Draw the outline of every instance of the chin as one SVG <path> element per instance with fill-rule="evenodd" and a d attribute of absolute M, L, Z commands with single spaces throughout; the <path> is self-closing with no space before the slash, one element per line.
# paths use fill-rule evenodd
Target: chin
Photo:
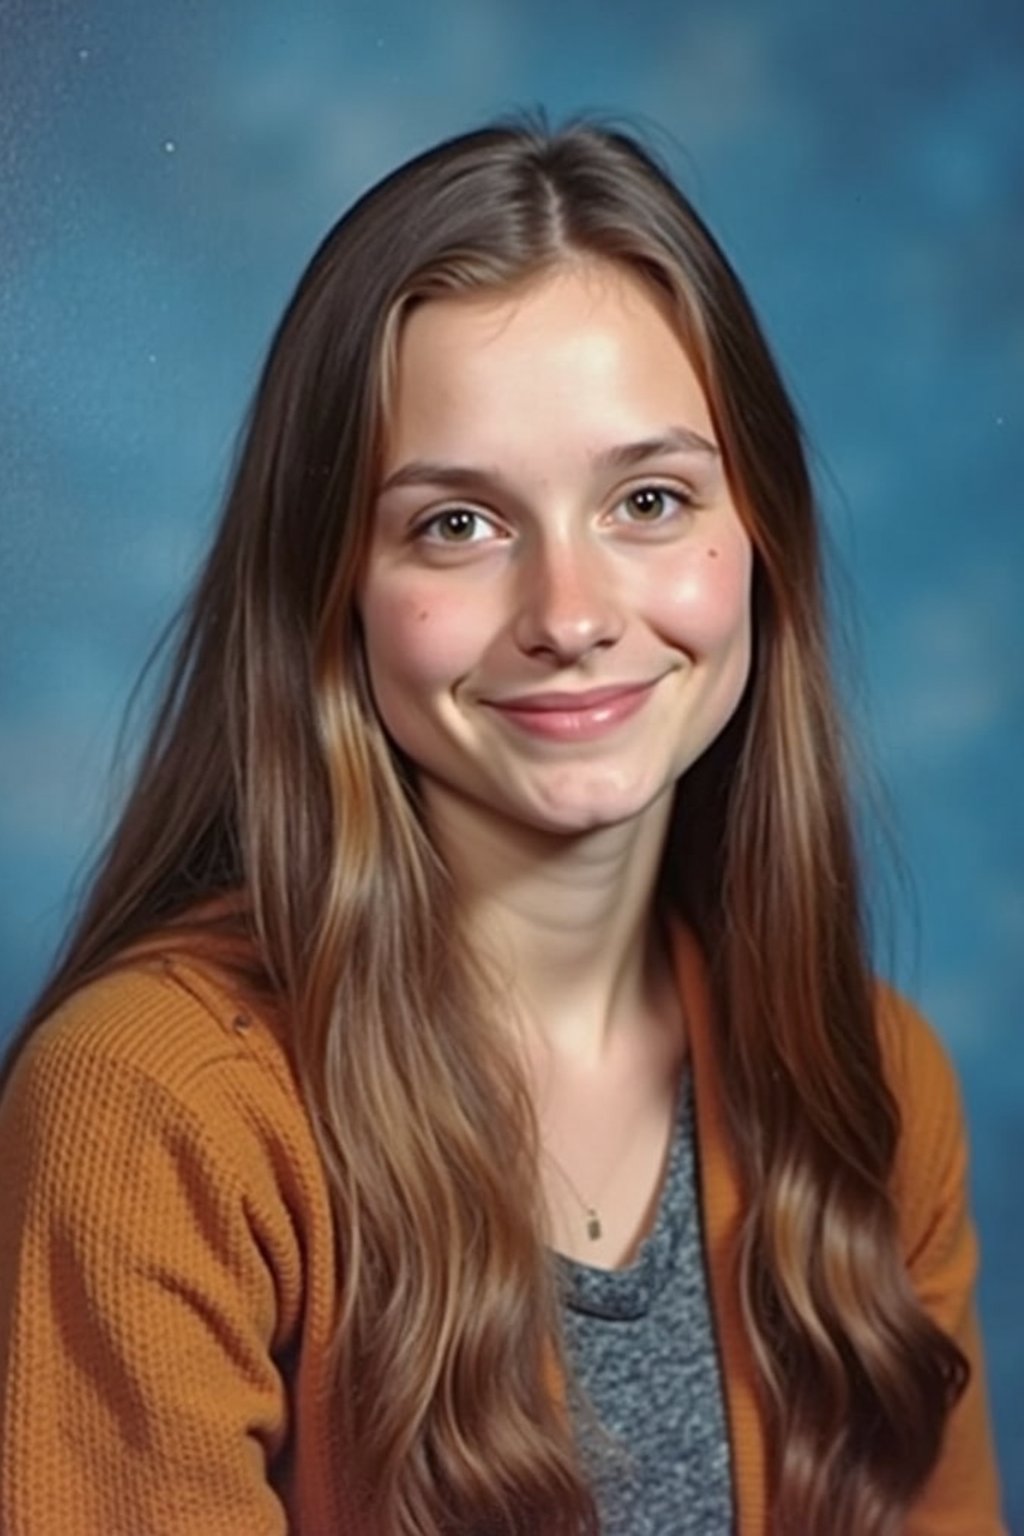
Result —
<path fill-rule="evenodd" d="M 534 806 L 519 818 L 532 824 L 540 831 L 571 837 L 593 833 L 639 821 L 650 813 L 655 813 L 671 795 L 672 787 L 631 793 L 550 800 Z"/>

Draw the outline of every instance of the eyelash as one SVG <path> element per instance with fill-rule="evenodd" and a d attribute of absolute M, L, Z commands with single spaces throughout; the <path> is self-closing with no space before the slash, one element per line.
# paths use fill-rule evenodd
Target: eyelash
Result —
<path fill-rule="evenodd" d="M 443 538 L 439 531 L 446 519 L 458 517 L 474 519 L 478 526 L 486 526 L 496 533 L 498 528 L 485 514 L 472 507 L 453 506 L 431 514 L 413 529 L 413 539 L 450 547 L 468 547 L 487 542 L 487 538 L 451 539 Z M 639 485 L 623 495 L 611 511 L 616 514 L 637 498 L 646 495 L 655 495 L 675 505 L 656 519 L 625 519 L 626 525 L 660 527 L 681 511 L 689 510 L 696 504 L 693 496 L 682 488 L 653 482 Z"/>

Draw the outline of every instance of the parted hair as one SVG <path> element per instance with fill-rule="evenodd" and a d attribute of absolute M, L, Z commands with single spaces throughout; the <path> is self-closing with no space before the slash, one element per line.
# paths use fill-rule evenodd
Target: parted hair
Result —
<path fill-rule="evenodd" d="M 901 1260 L 891 1188 L 901 1117 L 883 1075 L 842 747 L 827 654 L 818 531 L 799 425 L 745 293 L 715 240 L 660 163 L 628 133 L 582 121 L 555 132 L 533 121 L 487 128 L 441 143 L 379 182 L 338 221 L 313 257 L 276 331 L 244 430 L 219 529 L 170 651 L 166 685 L 128 798 L 59 963 L 20 1038 L 76 987 L 149 943 L 201 951 L 286 1019 L 290 1051 L 324 1161 L 343 1279 L 333 1369 L 352 1530 L 430 1536 L 457 1531 L 589 1533 L 599 1527 L 559 1393 L 559 1311 L 539 1186 L 537 1130 L 525 1082 L 497 1017 L 489 980 L 459 930 L 457 897 L 418 800 L 415 770 L 387 740 L 367 685 L 358 602 L 402 319 L 431 296 L 508 290 L 567 262 L 611 261 L 640 278 L 673 320 L 710 404 L 732 492 L 754 547 L 752 672 L 731 723 L 679 783 L 659 879 L 660 910 L 691 925 L 707 954 L 719 1025 L 714 1045 L 745 1192 L 740 1293 L 769 1416 L 772 1530 L 802 1536 L 891 1536 L 937 1458 L 946 1414 L 966 1382 L 965 1358 L 917 1305 Z"/>

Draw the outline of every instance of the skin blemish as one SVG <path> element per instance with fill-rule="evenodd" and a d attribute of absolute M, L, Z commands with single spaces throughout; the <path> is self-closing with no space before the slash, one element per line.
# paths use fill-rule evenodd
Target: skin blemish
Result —
<path fill-rule="evenodd" d="M 709 558 L 713 559 L 717 559 L 719 553 L 716 548 L 709 548 L 707 552 Z"/>

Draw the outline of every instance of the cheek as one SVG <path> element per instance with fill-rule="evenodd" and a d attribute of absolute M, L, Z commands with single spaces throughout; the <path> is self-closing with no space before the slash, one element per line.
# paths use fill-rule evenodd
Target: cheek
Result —
<path fill-rule="evenodd" d="M 367 663 L 374 691 L 380 704 L 397 689 L 409 688 L 426 693 L 450 683 L 469 669 L 477 651 L 470 612 L 426 586 L 402 583 L 369 588 L 362 604 L 363 632 Z"/>
<path fill-rule="evenodd" d="M 730 534 L 687 549 L 678 561 L 662 571 L 658 599 L 658 619 L 665 634 L 683 648 L 696 653 L 713 653 L 739 643 L 745 646 L 749 643 L 752 562 L 751 546 L 744 536 Z"/>

